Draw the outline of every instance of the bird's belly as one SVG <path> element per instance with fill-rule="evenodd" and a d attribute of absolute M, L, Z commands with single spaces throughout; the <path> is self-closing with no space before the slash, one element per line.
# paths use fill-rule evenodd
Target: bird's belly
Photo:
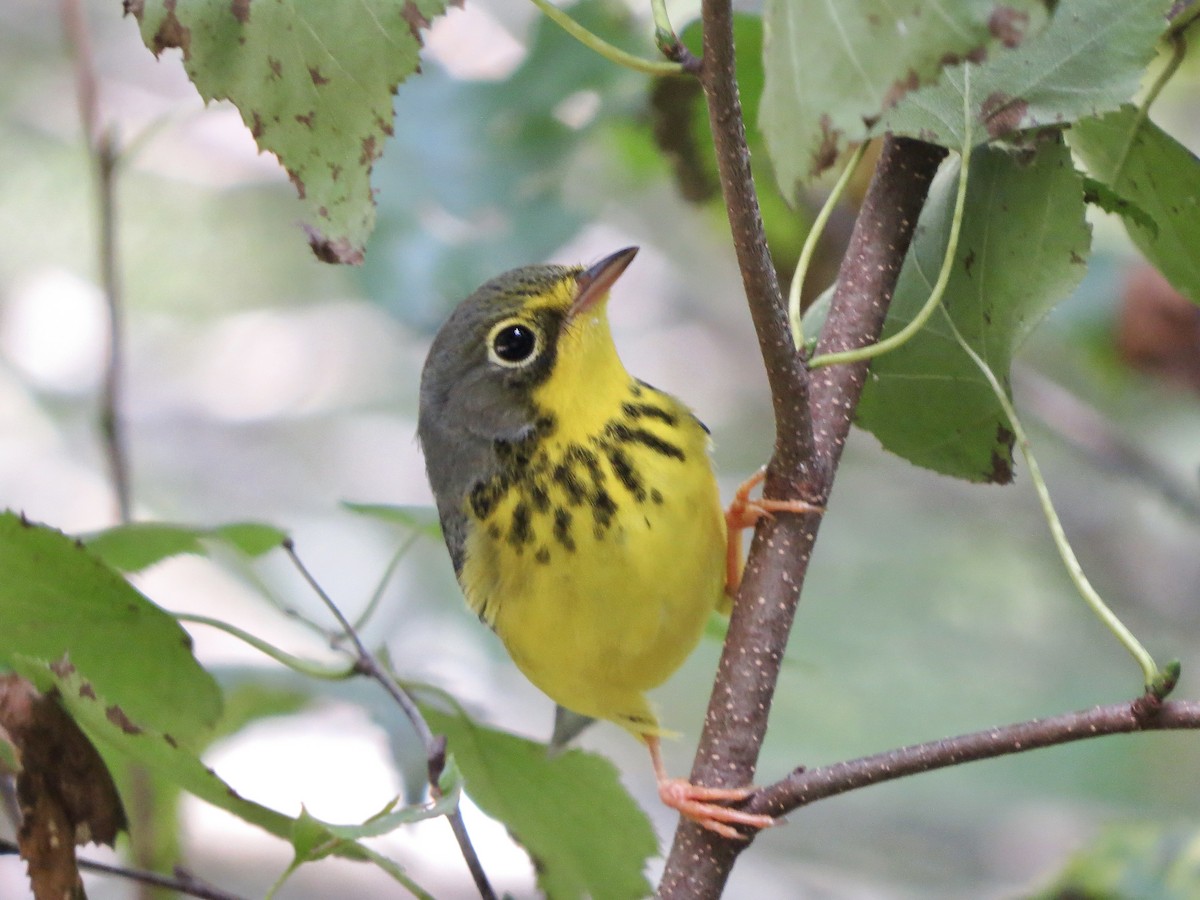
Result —
<path fill-rule="evenodd" d="M 518 543 L 477 523 L 469 535 L 462 580 L 469 602 L 495 628 L 516 664 L 533 683 L 560 704 L 579 713 L 613 720 L 638 733 L 658 729 L 642 693 L 666 681 L 694 648 L 723 591 L 725 524 L 715 483 L 707 464 L 689 476 L 678 472 L 657 500 L 614 490 L 612 518 L 603 529 L 595 510 L 585 506 L 573 511 L 568 539 L 562 540 L 555 509 L 529 513 L 526 529 L 534 538 Z"/>

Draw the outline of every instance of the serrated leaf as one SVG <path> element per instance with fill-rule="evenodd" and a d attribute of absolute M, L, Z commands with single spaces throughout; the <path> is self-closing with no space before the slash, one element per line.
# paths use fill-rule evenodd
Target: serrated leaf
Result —
<path fill-rule="evenodd" d="M 50 685 L 58 689 L 62 706 L 98 745 L 112 752 L 137 761 L 153 775 L 286 841 L 291 841 L 297 828 L 304 829 L 302 817 L 295 819 L 245 798 L 204 764 L 198 756 L 168 735 L 153 729 L 111 702 L 79 670 L 22 657 L 18 662 L 18 671 L 31 681 Z M 429 896 L 415 886 L 399 866 L 351 840 L 336 838 L 331 843 L 327 854 L 360 861 L 371 861 L 419 896 Z M 318 841 L 327 827 L 311 819 L 308 832 Z"/>
<path fill-rule="evenodd" d="M 1081 178 L 1072 166 L 1069 151 L 1060 143 L 1043 143 L 1033 155 L 1018 156 L 997 149 L 981 148 L 972 156 L 965 214 L 954 266 L 942 305 L 964 338 L 1006 386 L 1013 353 L 1039 320 L 1081 280 L 1090 246 L 1090 230 L 1085 222 Z M 967 480 L 1006 483 L 1012 479 L 1012 435 L 1000 404 L 970 358 L 961 349 L 940 311 L 905 345 L 874 360 L 858 411 L 858 424 L 873 433 L 885 448 L 920 466 Z M 935 180 L 900 277 L 884 331 L 885 338 L 911 320 L 928 297 L 945 253 L 953 210 L 959 166 L 956 161 L 946 165 Z"/>
<path fill-rule="evenodd" d="M 169 614 L 157 607 L 85 547 L 60 532 L 28 522 L 10 513 L 0 513 L 0 666 L 13 666 L 18 655 L 52 662 L 66 659 L 131 716 L 188 741 L 212 726 L 221 711 L 220 689 L 191 653 L 191 638 Z"/>
<path fill-rule="evenodd" d="M 1120 195 L 1107 184 L 1091 177 L 1084 177 L 1084 202 L 1095 205 L 1106 212 L 1114 215 L 1118 215 L 1143 228 L 1153 237 L 1157 237 L 1158 227 L 1153 218 L 1138 205 L 1127 198 Z"/>
<path fill-rule="evenodd" d="M 1165 14 L 1168 4 L 1160 0 L 1063 0 L 1045 29 L 1012 50 L 997 49 L 981 65 L 970 64 L 971 128 L 974 142 L 999 138 L 1022 130 L 1063 125 L 1116 108 L 1132 96 L 1166 26 Z M 907 95 L 876 127 L 877 134 L 889 131 L 954 148 L 962 146 L 966 135 L 963 113 L 964 67 L 949 68 L 940 82 Z"/>
<path fill-rule="evenodd" d="M 866 138 L 869 125 L 904 93 L 933 82 L 947 63 L 976 56 L 997 40 L 1016 44 L 1043 19 L 1038 2 L 1024 1 L 972 0 L 950 3 L 939 0 L 919 0 L 901 5 L 879 0 L 850 3 L 805 3 L 794 0 L 767 0 L 764 9 L 766 83 L 758 118 L 785 197 L 794 197 L 796 183 L 806 181 L 828 168 L 848 143 Z"/>
<path fill-rule="evenodd" d="M 18 672 L 36 683 L 48 684 L 58 689 L 62 705 L 96 742 L 135 759 L 149 769 L 200 798 L 287 840 L 292 826 L 292 819 L 242 797 L 203 763 L 195 753 L 164 732 L 152 726 L 129 706 L 117 703 L 100 690 L 100 685 L 78 668 L 54 665 L 24 657 L 17 661 Z"/>
<path fill-rule="evenodd" d="M 342 505 L 349 511 L 395 525 L 399 525 L 437 541 L 443 538 L 436 508 L 431 506 L 424 506 L 377 504 L 360 503 L 343 501 Z"/>
<path fill-rule="evenodd" d="M 546 746 L 477 724 L 464 716 L 423 710 L 432 730 L 445 735 L 464 776 L 465 791 L 486 813 L 502 822 L 534 859 L 541 890 L 556 900 L 591 896 L 597 900 L 646 897 L 653 892 L 643 873 L 646 861 L 657 852 L 657 840 L 648 819 L 620 784 L 618 773 L 610 761 L 580 750 L 570 750 L 548 758 Z"/>
<path fill-rule="evenodd" d="M 171 557 L 182 555 L 209 556 L 208 542 L 217 541 L 253 558 L 280 546 L 287 537 L 286 533 L 272 526 L 260 523 L 235 523 L 209 528 L 168 523 L 136 522 L 107 529 L 82 537 L 88 549 L 113 567 L 125 572 L 139 572 Z"/>
<path fill-rule="evenodd" d="M 1136 108 L 1128 106 L 1099 119 L 1080 121 L 1068 133 L 1069 144 L 1091 172 L 1114 191 L 1148 215 L 1156 227 L 1152 229 L 1135 217 L 1123 217 L 1131 239 L 1176 289 L 1194 302 L 1200 303 L 1200 200 L 1200 159 L 1152 122 L 1145 121 L 1131 140 L 1137 116 Z M 1119 177 L 1115 167 L 1124 158 Z"/>
<path fill-rule="evenodd" d="M 144 43 L 158 56 L 165 48 L 180 47 L 185 70 L 204 100 L 231 99 L 261 149 L 277 155 L 308 210 L 307 234 L 317 258 L 330 262 L 359 264 L 376 216 L 370 182 L 370 171 L 393 127 L 392 96 L 398 84 L 419 68 L 420 29 L 445 11 L 445 0 L 363 0 L 357 3 L 331 3 L 314 0 L 287 3 L 216 0 L 136 0 L 126 6 L 137 17 Z"/>
<path fill-rule="evenodd" d="M 353 841 L 364 838 L 377 837 L 390 833 L 405 825 L 442 816 L 452 812 L 458 807 L 461 785 L 454 779 L 462 777 L 452 772 L 443 786 L 444 795 L 429 803 L 417 806 L 398 806 L 398 800 L 394 800 L 380 812 L 360 824 L 349 825 L 328 823 L 309 817 L 312 821 L 317 823 L 326 834 L 341 841 Z"/>
<path fill-rule="evenodd" d="M 291 841 L 295 857 L 294 866 L 320 859 L 328 855 L 326 851 L 330 843 L 330 836 L 324 824 L 309 814 L 304 806 L 292 826 Z"/>

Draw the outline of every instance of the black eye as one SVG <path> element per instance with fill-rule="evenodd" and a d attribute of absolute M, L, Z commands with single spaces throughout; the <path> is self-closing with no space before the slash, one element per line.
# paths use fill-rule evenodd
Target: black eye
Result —
<path fill-rule="evenodd" d="M 505 363 L 518 364 L 528 360 L 534 353 L 537 347 L 537 332 L 526 324 L 510 324 L 499 329 L 492 337 L 491 349 L 497 359 Z"/>

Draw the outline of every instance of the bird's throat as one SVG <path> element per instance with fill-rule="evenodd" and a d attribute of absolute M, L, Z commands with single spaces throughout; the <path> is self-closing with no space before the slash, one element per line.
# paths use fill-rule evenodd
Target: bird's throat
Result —
<path fill-rule="evenodd" d="M 632 379 L 621 362 L 613 342 L 603 304 L 599 304 L 583 316 L 568 323 L 560 335 L 553 369 L 548 378 L 534 391 L 532 399 L 539 413 L 551 416 L 558 425 L 558 439 L 568 442 L 587 443 L 589 437 L 598 433 L 628 400 Z"/>

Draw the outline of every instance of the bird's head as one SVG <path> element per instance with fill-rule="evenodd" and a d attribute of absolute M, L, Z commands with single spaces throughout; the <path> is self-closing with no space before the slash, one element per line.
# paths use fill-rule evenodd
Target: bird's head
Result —
<path fill-rule="evenodd" d="M 636 246 L 609 255 L 590 267 L 532 266 L 512 270 L 488 281 L 459 305 L 435 337 L 422 374 L 421 399 L 422 431 L 435 416 L 443 426 L 492 438 L 512 439 L 529 428 L 541 414 L 570 415 L 573 410 L 593 407 L 619 382 L 622 389 L 628 380 L 613 345 L 605 309 L 610 288 L 637 254 Z"/>

